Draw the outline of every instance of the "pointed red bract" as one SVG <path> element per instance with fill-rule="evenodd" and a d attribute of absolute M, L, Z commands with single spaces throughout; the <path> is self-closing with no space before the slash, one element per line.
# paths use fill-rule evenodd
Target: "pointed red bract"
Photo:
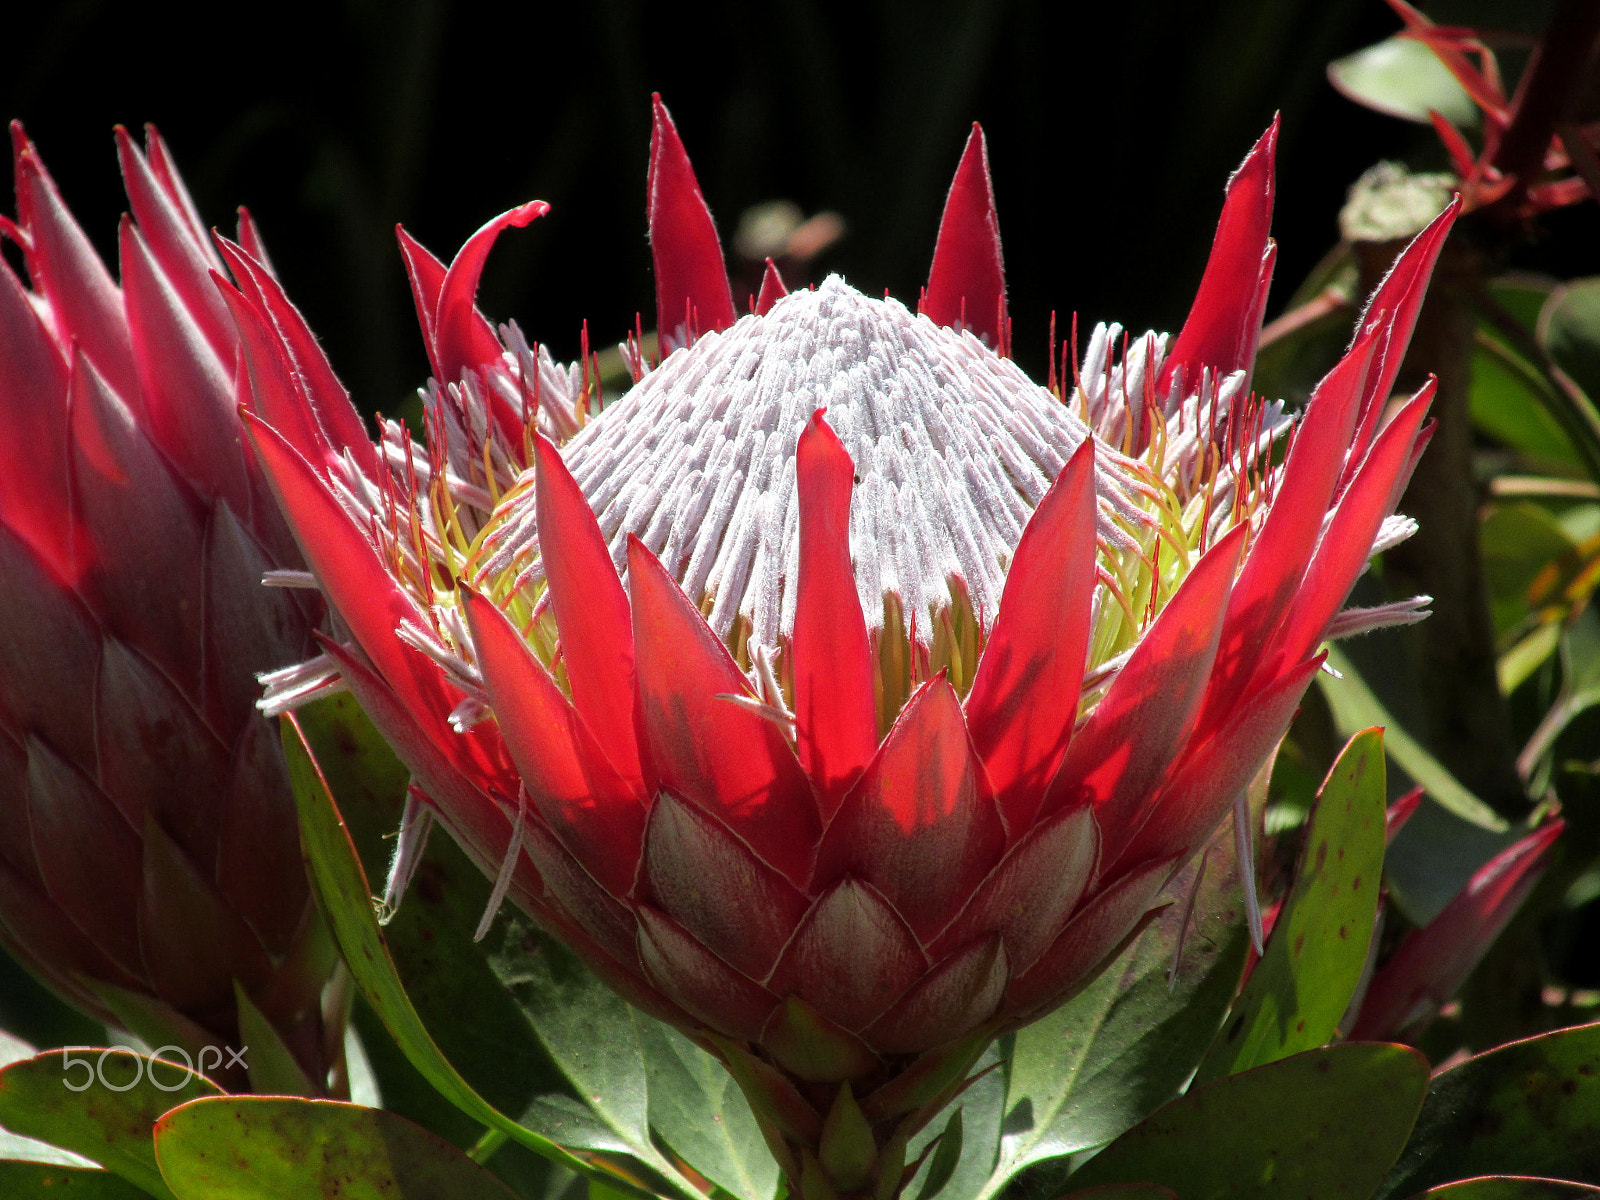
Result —
<path fill-rule="evenodd" d="M 1069 804 L 1091 803 L 1102 834 L 1102 861 L 1108 865 L 1120 858 L 1127 841 L 1148 816 L 1148 807 L 1188 738 L 1216 654 L 1221 616 L 1226 607 L 1246 529 L 1237 526 L 1203 556 L 1140 640 L 1071 744 L 1039 815 L 1048 816 Z"/>
<path fill-rule="evenodd" d="M 975 122 L 945 202 L 929 277 L 918 311 L 941 325 L 967 330 L 1004 355 L 1008 350 L 1005 284 L 1000 237 L 984 136 Z"/>
<path fill-rule="evenodd" d="M 1274 193 L 1274 161 L 1279 122 L 1277 116 L 1228 182 L 1225 201 L 1212 249 L 1193 304 L 1182 329 L 1165 358 L 1157 383 L 1157 394 L 1164 402 L 1175 375 L 1181 371 L 1186 392 L 1198 388 L 1202 369 L 1209 367 L 1220 378 L 1253 364 L 1266 296 L 1263 284 L 1264 266 L 1269 270 L 1269 235 Z"/>
<path fill-rule="evenodd" d="M 617 773 L 637 791 L 643 787 L 634 715 L 634 652 L 628 600 L 592 510 L 553 444 L 535 433 L 536 505 L 542 559 L 574 704 Z"/>
<path fill-rule="evenodd" d="M 416 310 L 428 354 L 436 376 L 442 378 L 436 356 L 435 342 L 439 301 L 448 267 L 418 242 L 401 226 L 397 225 L 395 230 L 405 264 Z"/>
<path fill-rule="evenodd" d="M 656 283 L 658 329 L 664 354 L 688 345 L 699 334 L 732 326 L 737 317 L 714 222 L 696 180 L 691 163 L 664 104 L 658 95 L 653 97 L 653 118 L 647 204 L 649 233 Z"/>
<path fill-rule="evenodd" d="M 749 695 L 748 682 L 699 612 L 651 552 L 631 535 L 628 544 L 628 573 L 647 784 L 673 791 L 709 811 L 745 840 L 762 859 L 799 886 L 809 875 L 821 824 L 811 786 L 777 725 L 725 698 Z"/>
<path fill-rule="evenodd" d="M 753 310 L 756 315 L 764 315 L 782 298 L 789 293 L 773 260 L 769 258 L 766 261 L 760 292 L 755 301 Z"/>
<path fill-rule="evenodd" d="M 1339 487 L 1342 492 L 1359 466 L 1373 438 L 1403 362 L 1405 352 L 1427 294 L 1429 279 L 1462 205 L 1459 196 L 1407 245 L 1367 304 L 1359 328 L 1364 328 L 1370 318 L 1388 314 L 1363 393 L 1357 428 Z"/>
<path fill-rule="evenodd" d="M 1005 843 L 1003 829 L 973 749 L 954 689 L 942 676 L 921 687 L 908 701 L 858 786 L 849 794 L 827 833 L 817 864 L 817 886 L 826 886 L 842 875 L 853 874 L 873 885 L 905 916 L 920 937 L 929 938 L 946 924 L 998 859 Z"/>
<path fill-rule="evenodd" d="M 878 746 L 872 670 L 866 627 L 852 566 L 849 517 L 855 464 L 818 409 L 800 435 L 797 452 L 800 555 L 798 594 L 792 645 L 797 746 L 801 763 L 819 790 L 824 821 L 831 817 L 846 789 L 860 777 Z"/>
<path fill-rule="evenodd" d="M 607 889 L 618 896 L 630 892 L 642 843 L 645 813 L 637 788 L 624 783 L 600 752 L 580 715 L 574 711 L 544 667 L 534 658 L 520 634 L 489 599 L 463 586 L 466 613 L 491 706 L 522 780 L 537 810 L 575 857 Z"/>
<path fill-rule="evenodd" d="M 308 563 L 360 645 L 389 685 L 399 690 L 406 702 L 434 708 L 442 697 L 435 673 L 423 664 L 420 653 L 400 642 L 394 635 L 405 624 L 427 629 L 428 619 L 388 572 L 366 532 L 356 527 L 351 518 L 307 460 L 276 430 L 252 414 L 244 413 L 245 428 Z"/>
<path fill-rule="evenodd" d="M 1086 439 L 1065 465 L 1029 521 L 1013 557 L 998 612 L 965 703 L 965 712 L 974 745 L 985 767 L 1008 831 L 1022 831 L 1031 824 L 1047 784 L 1056 774 L 1077 717 L 1095 582 L 1096 524 L 1093 439 Z"/>
<path fill-rule="evenodd" d="M 545 201 L 531 201 L 498 216 L 474 233 L 451 263 L 440 285 L 433 329 L 432 355 L 435 374 L 441 385 L 457 381 L 466 372 L 499 360 L 504 350 L 489 324 L 475 308 L 476 292 L 488 254 L 499 234 L 508 228 L 523 228 L 550 210 Z"/>

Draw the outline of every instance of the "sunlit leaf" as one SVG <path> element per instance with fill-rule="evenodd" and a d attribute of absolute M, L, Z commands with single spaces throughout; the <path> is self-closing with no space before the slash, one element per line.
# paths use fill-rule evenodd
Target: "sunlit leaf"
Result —
<path fill-rule="evenodd" d="M 1330 771 L 1315 806 L 1294 879 L 1264 953 L 1234 1005 L 1226 1025 L 1199 1068 L 1195 1083 L 1202 1084 L 1324 1044 L 1335 1032 L 1365 967 L 1374 925 L 1385 846 L 1385 797 L 1382 731 L 1372 729 L 1353 738 Z"/>
<path fill-rule="evenodd" d="M 179 1200 L 385 1200 L 397 1196 L 425 1196 L 432 1200 L 514 1200 L 515 1193 L 457 1148 L 403 1118 L 384 1111 L 334 1101 L 254 1096 L 213 1098 L 184 1105 L 163 1117 L 156 1128 L 155 1146 L 162 1173 Z"/>
<path fill-rule="evenodd" d="M 1329 64 L 1328 74 L 1335 87 L 1349 98 L 1379 112 L 1423 124 L 1430 124 L 1429 109 L 1437 110 L 1456 126 L 1476 125 L 1480 112 L 1463 87 L 1427 46 L 1416 39 L 1394 36 Z"/>
<path fill-rule="evenodd" d="M 1434 1081 L 1405 1152 L 1375 1198 L 1405 1197 L 1445 1181 L 1489 1173 L 1515 1173 L 1584 1179 L 1600 1179 L 1600 1141 L 1594 1137 L 1595 1112 L 1600 1111 L 1600 1025 L 1584 1025 L 1501 1046 L 1440 1073 Z"/>
<path fill-rule="evenodd" d="M 1419 1053 L 1401 1046 L 1349 1043 L 1314 1049 L 1189 1091 L 1113 1142 L 1073 1177 L 1073 1183 L 1155 1182 L 1172 1188 L 1186 1200 L 1282 1200 L 1311 1196 L 1324 1200 L 1366 1200 L 1402 1150 L 1428 1087 L 1428 1063 Z"/>

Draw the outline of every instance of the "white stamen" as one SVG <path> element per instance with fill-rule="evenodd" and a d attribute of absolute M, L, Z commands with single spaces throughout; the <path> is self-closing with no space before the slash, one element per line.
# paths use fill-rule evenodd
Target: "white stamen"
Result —
<path fill-rule="evenodd" d="M 481 942 L 492 926 L 511 884 L 522 849 L 523 825 L 526 808 L 525 790 L 519 788 L 518 803 L 507 848 L 484 912 L 473 936 L 473 942 Z"/>
<path fill-rule="evenodd" d="M 309 571 L 285 569 L 271 569 L 264 572 L 261 579 L 262 586 L 282 588 L 316 589 L 318 584 L 314 575 Z"/>
<path fill-rule="evenodd" d="M 386 925 L 392 920 L 423 856 L 434 820 L 433 811 L 413 784 L 408 789 L 382 898 L 379 925 Z"/>

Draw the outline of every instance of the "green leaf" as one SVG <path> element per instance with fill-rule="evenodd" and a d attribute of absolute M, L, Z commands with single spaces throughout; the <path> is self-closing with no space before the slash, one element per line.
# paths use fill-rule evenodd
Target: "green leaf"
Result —
<path fill-rule="evenodd" d="M 961 1117 L 960 1150 L 950 1178 L 939 1193 L 939 1200 L 969 1200 L 980 1193 L 990 1183 L 1000 1150 L 1003 1109 L 1006 1091 L 1006 1077 L 1001 1064 L 1010 1056 L 1001 1052 L 1013 1039 L 1008 1037 L 988 1047 L 971 1069 L 977 1080 L 966 1087 L 953 1105 Z M 938 1132 L 931 1122 L 910 1141 L 907 1160 L 915 1162 Z M 940 1149 L 936 1149 L 905 1191 L 907 1195 L 918 1189 L 925 1189 L 940 1156 Z"/>
<path fill-rule="evenodd" d="M 0 1074 L 0 1123 L 14 1132 L 69 1150 L 98 1164 L 154 1196 L 171 1200 L 156 1164 L 151 1137 L 152 1126 L 162 1114 L 183 1102 L 219 1093 L 210 1081 L 175 1062 L 151 1059 L 127 1050 L 73 1047 L 46 1052 L 6 1067 Z"/>
<path fill-rule="evenodd" d="M 999 1166 L 978 1196 L 991 1197 L 1025 1166 L 1104 1144 L 1140 1120 L 1177 1093 L 1212 1040 L 1237 987 L 1247 948 L 1242 896 L 1233 863 L 1231 818 L 1214 838 L 1206 855 L 1185 867 L 1169 890 L 1178 898 L 1108 969 L 1059 1009 L 1015 1034 L 1010 1055 Z M 1181 937 L 1184 949 L 1171 987 L 1167 981 Z M 1186 914 L 1182 898 L 1194 890 L 1193 914 Z"/>
<path fill-rule="evenodd" d="M 1600 1023 L 1567 1029 L 1499 1047 L 1437 1074 L 1405 1153 L 1379 1193 L 1379 1197 L 1404 1196 L 1451 1179 L 1480 1174 L 1507 1173 L 1600 1179 L 1600 1141 L 1595 1138 L 1595 1114 L 1600 1111 Z"/>
<path fill-rule="evenodd" d="M 1331 63 L 1327 69 L 1334 86 L 1351 99 L 1377 111 L 1406 120 L 1429 124 L 1429 108 L 1437 110 L 1458 127 L 1475 125 L 1479 119 L 1479 110 L 1463 87 L 1425 43 L 1397 35 Z"/>
<path fill-rule="evenodd" d="M 148 1200 L 149 1194 L 111 1172 L 97 1169 L 0 1159 L 0 1194 L 11 1200 Z"/>
<path fill-rule="evenodd" d="M 1447 1184 L 1419 1193 L 1409 1200 L 1595 1200 L 1600 1197 L 1600 1188 L 1569 1181 L 1529 1177 L 1487 1176 Z"/>
<path fill-rule="evenodd" d="M 438 1200 L 515 1200 L 515 1193 L 458 1149 L 411 1122 L 385 1111 L 335 1101 L 255 1096 L 210 1098 L 184 1105 L 160 1119 L 155 1132 L 155 1151 L 163 1174 L 179 1200 L 315 1200 L 389 1200 L 397 1196 L 415 1196 Z"/>
<path fill-rule="evenodd" d="M 1170 1186 L 1187 1200 L 1276 1200 L 1312 1196 L 1320 1200 L 1366 1200 L 1404 1146 L 1428 1086 L 1428 1064 L 1421 1054 L 1408 1048 L 1382 1044 L 1348 1043 L 1307 1051 L 1188 1092 L 1116 1140 L 1072 1178 L 1080 1186 L 1125 1182 L 1153 1182 Z"/>
<path fill-rule="evenodd" d="M 1168 1188 L 1153 1184 L 1132 1183 L 1110 1185 L 1074 1191 L 1060 1200 L 1180 1200 L 1177 1193 Z"/>
<path fill-rule="evenodd" d="M 285 721 L 284 742 L 290 779 L 300 816 L 302 843 L 322 910 L 363 995 L 416 1069 L 447 1099 L 482 1124 L 502 1131 L 536 1151 L 578 1172 L 591 1173 L 593 1169 L 547 1136 L 522 1126 L 486 1101 L 461 1075 L 441 1051 L 406 993 L 377 922 L 371 888 L 325 780 L 291 722 Z M 340 732 L 351 735 L 351 726 L 341 726 Z M 317 719 L 309 709 L 302 719 Z"/>
<path fill-rule="evenodd" d="M 239 1018 L 240 1042 L 249 1049 L 247 1072 L 250 1080 L 250 1090 L 259 1094 L 313 1096 L 317 1091 L 274 1026 L 251 1000 L 241 985 L 235 980 L 234 989 Z"/>
<path fill-rule="evenodd" d="M 950 1182 L 962 1155 L 963 1143 L 963 1133 L 962 1108 L 958 1107 L 951 1114 L 939 1136 L 939 1140 L 920 1188 L 917 1193 L 917 1200 L 934 1200 Z"/>
<path fill-rule="evenodd" d="M 1385 846 L 1385 799 L 1383 731 L 1370 730 L 1353 737 L 1333 766 L 1319 794 L 1294 880 L 1262 957 L 1234 1005 L 1226 1026 L 1199 1067 L 1195 1082 L 1202 1084 L 1318 1046 L 1333 1036 L 1365 968 L 1375 920 Z"/>
<path fill-rule="evenodd" d="M 651 1021 L 640 1027 L 647 1056 L 649 1123 L 675 1152 L 723 1189 L 746 1200 L 768 1200 L 776 1191 L 780 1174 L 746 1100 L 724 1067 L 676 1031 Z"/>
<path fill-rule="evenodd" d="M 1339 732 L 1347 738 L 1366 728 L 1381 726 L 1387 730 L 1386 749 L 1395 762 L 1438 803 L 1464 820 L 1491 832 L 1504 833 L 1509 824 L 1466 788 L 1396 722 L 1338 646 L 1328 646 L 1327 661 L 1342 677 L 1337 679 L 1323 671 L 1315 676 L 1325 695 Z"/>
<path fill-rule="evenodd" d="M 1553 289 L 1540 314 L 1537 331 L 1538 339 L 1552 359 L 1592 398 L 1600 396 L 1600 277 L 1569 281 Z"/>
<path fill-rule="evenodd" d="M 1526 623 L 1529 618 L 1530 594 L 1536 579 L 1552 565 L 1576 554 L 1577 543 L 1545 508 L 1526 501 L 1497 505 L 1479 527 L 1485 580 L 1498 637 Z"/>
<path fill-rule="evenodd" d="M 1584 470 L 1587 464 L 1570 434 L 1553 413 L 1561 411 L 1565 401 L 1533 365 L 1488 331 L 1480 328 L 1471 360 L 1470 411 L 1474 426 L 1506 446 L 1537 460 L 1572 470 Z"/>
<path fill-rule="evenodd" d="M 654 1145 L 649 1130 L 648 1077 L 640 1030 L 657 1025 L 598 981 L 571 953 L 539 932 L 527 918 L 507 905 L 479 943 L 471 940 L 492 889 L 482 872 L 442 830 L 432 837 L 411 889 L 387 925 L 379 928 L 354 831 L 373 870 L 384 862 L 386 835 L 399 825 L 406 776 L 358 708 L 341 696 L 342 704 L 325 704 L 303 711 L 298 719 L 315 760 L 288 728 L 285 739 L 307 850 L 320 898 L 362 994 L 415 1068 L 465 1113 L 573 1170 L 594 1176 L 595 1166 L 572 1157 L 571 1148 L 630 1155 L 684 1194 L 699 1194 Z M 351 807 L 350 825 L 323 782 Z"/>

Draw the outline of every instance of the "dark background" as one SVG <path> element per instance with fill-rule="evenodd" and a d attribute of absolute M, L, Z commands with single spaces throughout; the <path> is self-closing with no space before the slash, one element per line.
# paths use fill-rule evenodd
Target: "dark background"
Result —
<path fill-rule="evenodd" d="M 534 196 L 554 204 L 550 217 L 503 237 L 486 273 L 481 307 L 572 358 L 586 317 L 598 347 L 612 343 L 653 307 L 643 207 L 652 90 L 670 105 L 726 242 L 747 205 L 778 197 L 842 214 L 849 232 L 820 262 L 865 290 L 913 299 L 926 274 L 941 203 L 972 119 L 989 137 L 1020 359 L 1042 373 L 1050 310 L 1171 330 L 1181 322 L 1203 264 L 1227 176 L 1278 109 L 1283 115 L 1277 232 L 1281 251 L 1272 312 L 1332 242 L 1345 187 L 1376 158 L 1400 154 L 1425 163 L 1431 134 L 1355 107 L 1325 83 L 1325 63 L 1399 28 L 1381 0 L 1269 0 L 1080 6 L 1030 0 L 666 5 L 619 0 L 588 4 L 490 6 L 423 0 L 332 0 L 218 8 L 202 24 L 183 24 L 160 7 L 73 0 L 8 14 L 9 66 L 0 81 L 0 112 L 21 119 L 90 235 L 109 254 L 122 201 L 110 127 L 155 122 L 169 142 L 206 219 L 230 230 L 241 202 L 257 216 L 278 270 L 363 407 L 393 409 L 428 372 L 391 230 L 398 220 L 444 259 L 488 217 Z"/>

